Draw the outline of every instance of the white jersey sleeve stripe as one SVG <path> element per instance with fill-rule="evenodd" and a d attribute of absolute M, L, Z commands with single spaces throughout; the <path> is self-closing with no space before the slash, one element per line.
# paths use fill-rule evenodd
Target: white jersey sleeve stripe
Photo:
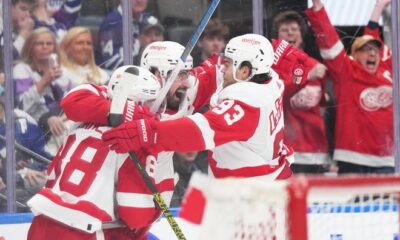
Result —
<path fill-rule="evenodd" d="M 128 193 L 124 193 L 118 192 L 116 196 L 117 197 L 118 205 L 122 207 L 126 207 L 145 208 L 154 208 L 154 204 L 153 197 L 151 194 Z M 171 199 L 172 197 L 173 191 L 166 191 L 161 193 L 163 199 Z"/>
<path fill-rule="evenodd" d="M 92 233 L 101 229 L 102 221 L 92 216 L 81 211 L 68 208 L 64 207 L 53 202 L 47 198 L 40 194 L 36 194 L 33 198 L 28 201 L 28 206 L 30 206 L 33 212 L 37 213 L 41 213 L 46 212 L 46 216 L 56 220 L 70 226 L 81 230 L 87 232 Z"/>
<path fill-rule="evenodd" d="M 327 49 L 321 49 L 320 52 L 323 59 L 333 59 L 337 57 L 340 52 L 344 49 L 343 43 L 339 40 L 338 42 L 334 44 L 331 48 Z"/>
<path fill-rule="evenodd" d="M 198 128 L 201 132 L 205 144 L 205 148 L 207 149 L 211 149 L 215 147 L 214 136 L 215 136 L 215 132 L 211 127 L 209 123 L 205 117 L 201 114 L 198 113 L 187 117 L 194 121 Z"/>

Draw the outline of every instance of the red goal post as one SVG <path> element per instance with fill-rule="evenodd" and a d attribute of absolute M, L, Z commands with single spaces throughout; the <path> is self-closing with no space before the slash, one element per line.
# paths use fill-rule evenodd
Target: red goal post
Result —
<path fill-rule="evenodd" d="M 201 227 L 199 239 L 236 239 L 291 240 L 319 240 L 323 239 L 336 240 L 392 240 L 399 239 L 399 208 L 400 176 L 376 176 L 296 177 L 286 181 L 267 182 L 258 180 L 240 179 L 211 180 L 204 192 L 207 202 Z"/>
<path fill-rule="evenodd" d="M 399 210 L 400 176 L 393 176 L 376 175 L 372 176 L 351 176 L 329 177 L 297 177 L 290 180 L 287 189 L 289 195 L 288 208 L 288 231 L 289 239 L 304 240 L 321 238 L 328 239 L 398 239 L 399 227 Z M 328 215 L 317 219 L 317 221 L 310 218 L 314 215 Z M 354 231 L 354 236 L 351 238 L 346 235 L 349 230 Z M 342 217 L 334 218 L 329 217 L 330 214 L 344 215 Z M 327 232 L 319 228 L 324 226 L 330 227 Z M 380 216 L 378 224 L 374 224 L 374 218 Z M 352 221 L 345 222 L 348 215 Z M 318 236 L 316 231 L 320 231 L 323 236 Z M 337 228 L 332 226 L 338 223 Z M 390 216 L 380 217 L 383 215 L 388 215 Z M 356 216 L 361 214 L 361 218 Z M 387 225 L 384 229 L 382 225 Z"/>

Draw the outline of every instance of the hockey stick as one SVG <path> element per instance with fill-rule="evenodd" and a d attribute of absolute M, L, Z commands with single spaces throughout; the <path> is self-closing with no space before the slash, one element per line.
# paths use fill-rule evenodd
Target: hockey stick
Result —
<path fill-rule="evenodd" d="M 172 72 L 167 79 L 164 87 L 162 88 L 158 97 L 155 101 L 153 105 L 150 110 L 152 113 L 156 113 L 171 87 L 177 76 L 184 66 L 186 59 L 189 55 L 193 49 L 205 27 L 219 3 L 221 0 L 213 0 L 208 9 L 201 20 L 195 31 L 187 43 L 183 52 L 177 64 Z"/>
<path fill-rule="evenodd" d="M 114 127 L 117 126 L 123 122 L 123 111 L 126 101 L 128 97 L 129 86 L 134 85 L 130 83 L 135 81 L 139 73 L 137 69 L 132 67 L 133 68 L 127 68 L 120 78 L 122 79 L 115 87 L 114 92 L 119 94 L 116 97 L 114 94 L 112 101 L 110 111 L 109 119 L 110 125 Z M 134 152 L 128 152 L 135 165 L 153 196 L 154 200 L 156 204 L 160 209 L 170 225 L 175 234 L 179 240 L 184 240 L 186 239 L 182 231 L 169 210 L 167 205 L 146 171 L 141 164 L 139 159 Z"/>
<path fill-rule="evenodd" d="M 27 208 L 29 207 L 27 205 L 20 202 L 16 200 L 16 202 L 15 200 L 16 204 L 20 207 Z M 7 196 L 1 193 L 0 194 L 0 199 L 2 199 L 6 201 L 8 200 Z"/>
<path fill-rule="evenodd" d="M 40 155 L 25 147 L 15 141 L 15 148 L 20 151 L 21 151 L 29 155 L 35 160 L 38 162 L 46 164 L 50 164 L 51 162 L 52 161 Z M 4 142 L 6 142 L 6 138 L 4 136 L 0 135 L 0 140 Z"/>
<path fill-rule="evenodd" d="M 122 221 L 116 220 L 118 221 L 114 221 L 106 222 L 102 223 L 102 229 L 109 229 L 116 228 L 127 227 Z"/>

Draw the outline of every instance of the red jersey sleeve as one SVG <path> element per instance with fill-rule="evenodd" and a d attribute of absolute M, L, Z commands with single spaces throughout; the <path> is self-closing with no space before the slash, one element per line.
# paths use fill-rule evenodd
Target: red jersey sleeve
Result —
<path fill-rule="evenodd" d="M 197 79 L 197 83 L 194 87 L 196 88 L 194 100 L 192 104 L 195 112 L 204 106 L 208 104 L 212 95 L 216 90 L 219 82 L 219 78 L 223 77 L 218 69 L 218 65 L 223 63 L 223 59 L 219 55 L 215 54 L 208 59 L 203 62 L 200 66 L 193 68 L 192 73 L 195 77 Z"/>
<path fill-rule="evenodd" d="M 61 106 L 65 113 L 68 118 L 73 121 L 80 122 L 87 122 L 99 124 L 104 125 L 108 125 L 108 115 L 111 104 L 110 100 L 106 96 L 106 87 L 98 86 L 90 84 L 83 84 L 73 89 L 63 98 L 61 102 Z"/>
<path fill-rule="evenodd" d="M 200 150 L 211 149 L 217 146 L 233 141 L 244 141 L 250 138 L 254 133 L 258 125 L 260 114 L 260 109 L 251 106 L 239 101 L 233 100 L 224 100 L 217 106 L 211 109 L 204 114 L 195 114 L 191 116 L 175 120 L 167 121 L 162 121 L 158 123 L 158 128 L 157 151 L 173 150 L 185 152 L 186 151 L 196 151 Z"/>
<path fill-rule="evenodd" d="M 220 64 L 222 65 L 223 63 L 223 58 L 220 56 L 216 54 L 211 55 L 208 59 L 204 61 L 198 66 L 193 68 L 192 72 L 196 75 L 200 74 L 202 72 L 207 71 L 207 69 L 216 67 L 214 66 Z"/>
<path fill-rule="evenodd" d="M 321 55 L 324 60 L 324 62 L 328 69 L 333 81 L 340 82 L 338 81 L 344 80 L 343 76 L 343 72 L 351 72 L 351 66 L 349 57 L 346 54 L 344 46 L 341 41 L 335 29 L 331 23 L 329 18 L 324 8 L 323 8 L 316 12 L 311 9 L 307 9 L 305 13 L 315 34 L 317 44 L 320 50 Z"/>

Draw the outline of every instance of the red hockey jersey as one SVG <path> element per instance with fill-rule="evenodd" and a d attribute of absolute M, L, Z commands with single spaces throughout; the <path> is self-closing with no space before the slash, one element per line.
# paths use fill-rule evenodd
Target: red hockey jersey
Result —
<path fill-rule="evenodd" d="M 306 14 L 317 39 L 316 39 L 325 63 L 328 68 L 328 72 L 333 81 L 337 104 L 335 134 L 335 144 L 334 159 L 351 163 L 374 167 L 390 166 L 394 166 L 393 149 L 393 117 L 391 63 L 391 59 L 388 55 L 383 57 L 375 75 L 367 72 L 361 65 L 346 54 L 344 47 L 337 33 L 331 23 L 324 8 L 315 13 L 312 9 L 307 9 Z"/>
<path fill-rule="evenodd" d="M 325 100 L 324 96 L 326 79 L 320 79 L 312 81 L 304 81 L 304 83 L 300 85 L 293 82 L 292 78 L 284 72 L 279 75 L 285 84 L 285 89 L 283 101 L 284 105 L 285 129 L 285 143 L 294 148 L 297 164 L 325 164 L 329 161 L 327 140 L 325 132 L 324 120 L 321 113 L 321 108 L 325 106 Z M 318 63 L 315 59 L 314 61 L 314 66 Z"/>

